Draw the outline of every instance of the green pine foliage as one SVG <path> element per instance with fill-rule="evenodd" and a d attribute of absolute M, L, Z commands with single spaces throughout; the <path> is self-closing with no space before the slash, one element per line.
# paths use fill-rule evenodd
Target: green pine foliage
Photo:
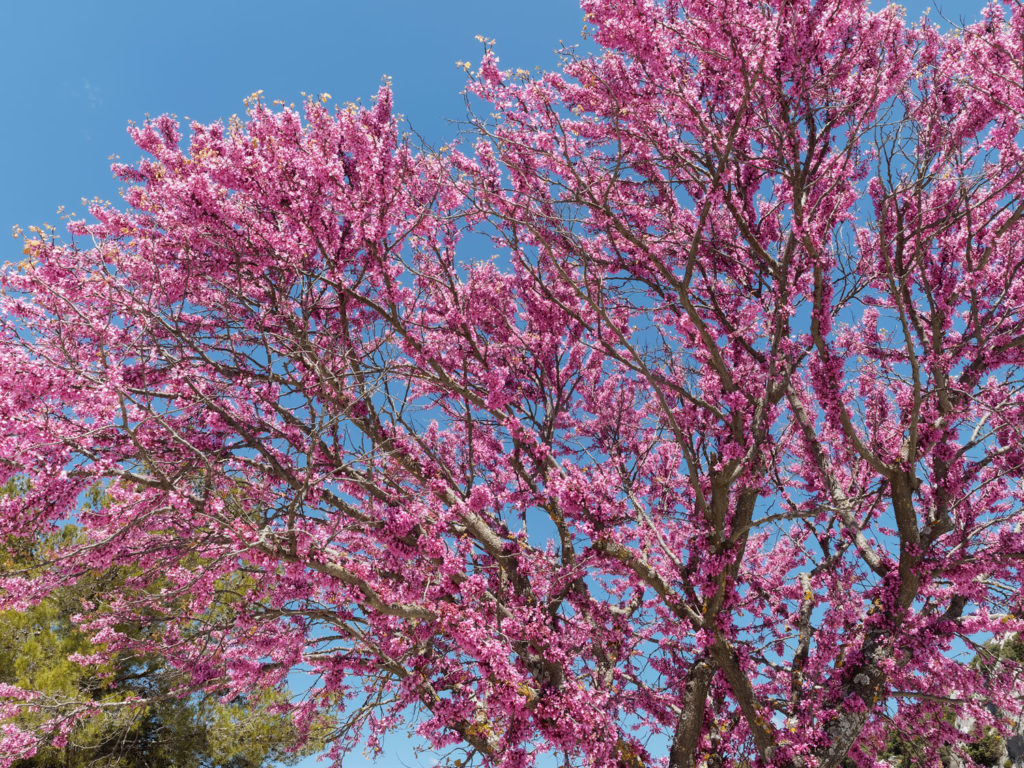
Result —
<path fill-rule="evenodd" d="M 91 701 L 97 705 L 97 712 L 75 725 L 65 746 L 44 746 L 33 758 L 19 762 L 16 768 L 260 768 L 275 762 L 289 764 L 318 751 L 323 742 L 315 739 L 298 752 L 289 751 L 297 736 L 291 720 L 274 709 L 285 694 L 272 692 L 220 704 L 216 696 L 179 698 L 175 672 L 157 657 L 116 656 L 112 662 L 88 666 L 67 660 L 70 654 L 90 655 L 97 650 L 86 633 L 77 628 L 71 617 L 82 612 L 83 600 L 124 583 L 127 574 L 112 570 L 86 577 L 73 586 L 61 589 L 30 610 L 0 612 L 0 681 L 42 693 L 45 712 L 22 714 L 15 724 L 28 729 L 65 707 Z M 3 566 L 23 568 L 45 561 L 45 553 L 55 542 L 18 542 L 18 563 L 7 562 Z M 149 699 L 147 706 L 124 706 L 126 699 Z M 54 535 L 58 539 L 77 535 L 71 526 Z M 119 631 L 138 636 L 139 627 L 118 626 Z M 245 585 L 241 575 L 236 586 Z"/>

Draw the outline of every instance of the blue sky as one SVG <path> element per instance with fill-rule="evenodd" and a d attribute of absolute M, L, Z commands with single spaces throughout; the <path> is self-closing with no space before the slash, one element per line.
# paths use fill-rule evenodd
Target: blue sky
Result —
<path fill-rule="evenodd" d="M 81 197 L 115 199 L 118 187 L 109 174 L 110 154 L 131 162 L 138 157 L 124 130 L 127 122 L 166 112 L 207 122 L 243 111 L 242 99 L 262 88 L 265 100 L 301 101 L 301 93 L 329 92 L 340 102 L 371 97 L 385 74 L 392 76 L 397 108 L 420 134 L 434 143 L 453 137 L 454 129 L 447 121 L 465 116 L 461 91 L 465 75 L 455 67 L 456 60 L 477 60 L 482 48 L 475 35 L 495 38 L 503 67 L 553 68 L 560 42 L 579 43 L 582 17 L 574 0 L 335 0 L 294 0 L 286 5 L 262 0 L 78 1 L 7 0 L 0 32 L 0 91 L 7 106 L 0 133 L 0 262 L 20 259 L 20 243 L 5 234 L 15 225 L 58 223 L 57 207 L 84 214 Z M 382 765 L 431 766 L 430 756 L 415 757 L 403 738 L 388 742 Z M 947 0 L 941 4 L 943 14 L 954 21 L 974 19 L 982 7 L 976 0 Z M 926 0 L 905 1 L 912 19 L 932 4 Z M 347 765 L 364 768 L 368 762 L 355 754 Z"/>
<path fill-rule="evenodd" d="M 138 157 L 125 132 L 126 122 L 166 112 L 206 122 L 243 111 L 242 99 L 260 88 L 268 100 L 301 101 L 301 92 L 328 92 L 341 102 L 372 96 L 385 73 L 393 78 L 397 107 L 416 130 L 435 142 L 452 133 L 445 120 L 465 116 L 460 90 L 466 76 L 455 67 L 456 60 L 478 60 L 482 48 L 475 35 L 498 38 L 503 65 L 527 68 L 554 66 L 559 40 L 578 41 L 582 18 L 574 0 L 526 0 L 514 3 L 485 0 L 391 0 L 387 2 L 298 0 L 287 3 L 217 0 L 54 2 L 4 2 L 4 22 L 0 27 L 0 78 L 7 117 L 0 122 L 0 229 L 5 257 L 18 245 L 7 236 L 12 225 L 55 223 L 58 204 L 82 213 L 81 197 L 114 198 L 118 186 L 110 179 L 108 156 L 115 152 L 127 161 Z"/>

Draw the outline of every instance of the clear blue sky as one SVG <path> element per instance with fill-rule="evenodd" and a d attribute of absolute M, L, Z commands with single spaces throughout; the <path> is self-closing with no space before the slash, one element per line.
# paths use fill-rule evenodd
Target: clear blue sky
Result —
<path fill-rule="evenodd" d="M 115 152 L 127 161 L 139 156 L 124 133 L 127 121 L 167 112 L 206 122 L 243 111 L 242 99 L 261 88 L 266 100 L 301 101 L 301 92 L 332 94 L 336 101 L 369 100 L 385 74 L 392 76 L 397 106 L 416 130 L 435 142 L 452 133 L 445 120 L 465 116 L 460 90 L 466 76 L 455 67 L 456 60 L 477 60 L 482 50 L 476 34 L 498 39 L 503 66 L 552 68 L 559 40 L 578 42 L 583 19 L 574 0 L 525 0 L 518 2 L 487 0 L 358 0 L 270 2 L 230 0 L 77 1 L 13 0 L 2 3 L 4 20 L 0 28 L 0 79 L 5 107 L 0 126 L 0 233 L 4 235 L 2 254 L 9 257 L 17 244 L 8 238 L 11 226 L 56 222 L 56 206 L 84 213 L 81 197 L 113 198 L 118 187 L 110 180 L 108 156 Z"/>
<path fill-rule="evenodd" d="M 465 75 L 454 67 L 457 60 L 477 61 L 482 48 L 474 36 L 495 37 L 503 67 L 554 67 L 560 41 L 577 44 L 583 20 L 574 0 L 293 0 L 289 3 L 260 0 L 110 0 L 94 1 L 9 0 L 3 3 L 3 23 L 0 27 L 0 87 L 5 108 L 0 127 L 0 262 L 20 259 L 20 244 L 7 235 L 13 225 L 58 223 L 57 206 L 84 214 L 81 197 L 114 199 L 118 187 L 110 178 L 108 157 L 115 153 L 128 162 L 139 157 L 124 132 L 127 122 L 166 112 L 207 122 L 243 111 L 242 99 L 261 88 L 266 100 L 300 101 L 302 93 L 330 92 L 339 102 L 371 97 L 384 74 L 392 76 L 397 108 L 428 141 L 439 142 L 454 135 L 446 120 L 463 118 L 465 111 L 460 93 Z M 414 757 L 404 740 L 393 740 L 381 765 L 431 766 L 430 756 Z M 970 0 L 945 0 L 939 6 L 952 21 L 975 19 L 983 4 Z M 932 4 L 927 0 L 904 1 L 912 18 Z M 365 768 L 368 762 L 353 754 L 351 768 Z"/>

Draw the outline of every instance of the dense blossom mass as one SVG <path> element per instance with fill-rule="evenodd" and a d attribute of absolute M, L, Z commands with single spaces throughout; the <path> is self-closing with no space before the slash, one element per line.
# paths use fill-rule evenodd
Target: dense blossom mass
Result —
<path fill-rule="evenodd" d="M 71 520 L 81 530 L 45 568 L 9 569 L 1 580 L 3 608 L 24 608 L 88 574 L 124 566 L 125 583 L 84 603 L 76 620 L 105 655 L 159 654 L 198 690 L 224 698 L 300 681 L 288 710 L 301 731 L 327 712 L 336 719 L 334 756 L 407 726 L 465 765 L 639 767 L 876 765 L 889 732 L 921 736 L 932 757 L 1022 709 L 1019 663 L 965 664 L 981 644 L 1024 630 L 1022 497 L 1024 400 L 1024 5 L 990 3 L 979 23 L 951 33 L 860 0 L 582 0 L 594 55 L 568 55 L 559 71 L 536 76 L 502 69 L 489 43 L 468 87 L 475 114 L 471 135 L 437 153 L 418 151 L 401 136 L 387 86 L 368 109 L 309 101 L 302 112 L 251 100 L 245 119 L 191 127 L 187 144 L 170 116 L 131 129 L 145 160 L 114 168 L 125 184 L 124 206 L 98 205 L 61 240 L 39 231 L 25 239 L 25 261 L 3 268 L 0 307 L 0 536 L 42 536 Z M 3 725 L 0 766 L 64 737 L 95 702 L 41 702 L 35 691 L 0 687 L 0 718 L 36 706 L 38 730 Z"/>

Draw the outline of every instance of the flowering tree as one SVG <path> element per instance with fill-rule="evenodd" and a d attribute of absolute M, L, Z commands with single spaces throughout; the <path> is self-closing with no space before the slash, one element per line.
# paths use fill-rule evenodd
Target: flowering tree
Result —
<path fill-rule="evenodd" d="M 470 145 L 421 155 L 400 140 L 386 87 L 369 110 L 307 102 L 304 116 L 251 101 L 246 122 L 194 126 L 187 150 L 174 120 L 163 116 L 132 131 L 147 160 L 114 169 L 127 184 L 125 209 L 94 207 L 94 223 L 72 222 L 70 243 L 36 235 L 26 241 L 27 260 L 4 271 L 0 342 L 0 483 L 16 477 L 28 490 L 0 502 L 0 533 L 44 532 L 72 518 L 85 535 L 42 572 L 4 577 L 5 606 L 24 606 L 92 570 L 130 563 L 134 575 L 123 591 L 85 605 L 78 620 L 111 655 L 139 642 L 117 629 L 127 622 L 150 622 L 147 644 L 202 689 L 236 693 L 282 685 L 291 670 L 305 670 L 309 688 L 289 706 L 300 729 L 324 710 L 338 715 L 335 754 L 409 723 L 434 744 L 486 765 L 520 767 L 553 752 L 568 766 L 836 766 L 847 757 L 870 766 L 893 728 L 924 738 L 932 748 L 961 739 L 948 712 L 984 728 L 1022 707 L 1018 663 L 993 676 L 956 658 L 971 646 L 1024 629 L 1021 587 L 1024 378 L 1024 154 L 1019 143 L 1024 101 L 1024 5 L 986 6 L 984 21 L 952 35 L 856 0 L 583 0 L 598 52 L 537 78 L 502 70 L 489 48 L 469 87 L 486 112 Z M 37 733 L 5 727 L 5 755 L 27 754 L 86 710 L 67 704 Z M 34 705 L 32 692 L 5 688 L 6 712 Z M 90 488 L 107 500 L 97 509 L 79 503 Z M 228 577 L 242 571 L 252 586 L 239 594 Z"/>

